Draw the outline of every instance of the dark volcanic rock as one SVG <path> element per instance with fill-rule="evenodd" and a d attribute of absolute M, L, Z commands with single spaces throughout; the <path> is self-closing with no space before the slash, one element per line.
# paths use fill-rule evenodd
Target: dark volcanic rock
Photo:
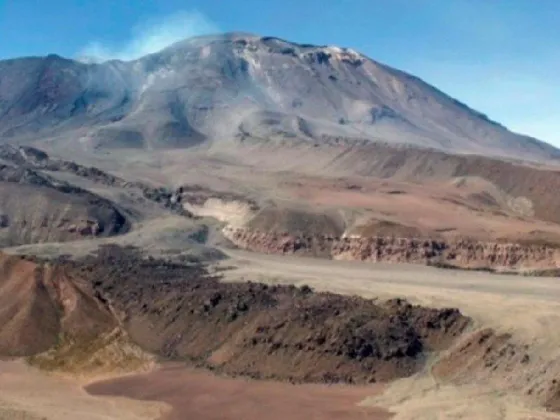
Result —
<path fill-rule="evenodd" d="M 167 358 L 185 360 L 230 374 L 295 381 L 360 383 L 386 380 L 410 375 L 422 367 L 427 352 L 445 349 L 469 325 L 469 319 L 452 309 L 430 309 L 411 305 L 402 300 L 383 302 L 326 293 L 315 293 L 309 287 L 273 286 L 253 283 L 227 284 L 207 275 L 202 266 L 188 266 L 157 260 L 143 260 L 133 251 L 107 246 L 100 251 L 100 255 L 83 263 L 73 263 L 75 275 L 90 279 L 96 291 L 107 298 L 118 312 L 123 314 L 126 328 L 132 339 L 145 348 Z"/>

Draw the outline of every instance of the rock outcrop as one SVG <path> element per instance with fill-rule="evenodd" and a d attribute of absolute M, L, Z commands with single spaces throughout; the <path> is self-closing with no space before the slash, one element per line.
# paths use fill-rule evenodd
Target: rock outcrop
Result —
<path fill-rule="evenodd" d="M 489 269 L 496 270 L 547 269 L 560 267 L 560 250 L 549 245 L 485 242 L 463 239 L 452 241 L 424 239 L 385 237 L 343 237 L 321 236 L 297 236 L 286 233 L 268 232 L 226 228 L 223 233 L 238 247 L 257 252 L 272 254 L 289 254 L 313 256 L 326 256 L 334 259 L 378 262 L 423 264 L 451 268 Z"/>
<path fill-rule="evenodd" d="M 98 257 L 90 257 L 81 262 L 69 262 L 75 275 L 89 279 L 96 293 L 110 302 L 116 313 L 122 314 L 123 325 L 132 340 L 143 348 L 165 359 L 185 361 L 229 375 L 300 382 L 327 382 L 364 383 L 386 381 L 411 375 L 423 367 L 427 354 L 447 349 L 471 325 L 471 320 L 456 309 L 432 309 L 410 304 L 402 299 L 380 301 L 313 291 L 310 287 L 280 286 L 252 283 L 227 283 L 209 275 L 203 266 L 187 265 L 156 259 L 144 260 L 133 251 L 112 246 L 100 248 Z"/>

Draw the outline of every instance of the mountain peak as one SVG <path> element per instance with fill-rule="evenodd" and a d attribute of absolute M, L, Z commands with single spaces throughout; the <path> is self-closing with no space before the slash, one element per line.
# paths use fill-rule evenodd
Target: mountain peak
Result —
<path fill-rule="evenodd" d="M 347 141 L 378 141 L 438 149 L 453 153 L 470 153 L 538 160 L 557 157 L 560 152 L 551 146 L 528 137 L 515 134 L 414 76 L 376 62 L 349 48 L 294 43 L 275 37 L 239 32 L 232 32 L 185 39 L 161 51 L 130 62 L 116 61 L 89 66 L 51 56 L 33 61 L 32 65 L 21 60 L 0 61 L 0 136 L 36 135 L 41 139 L 46 131 L 58 137 L 69 129 L 83 132 L 84 141 L 96 147 L 185 147 L 201 142 L 227 138 L 250 137 L 269 140 L 296 139 L 319 144 L 329 138 L 338 138 Z"/>
<path fill-rule="evenodd" d="M 260 39 L 261 37 L 253 33 L 237 31 L 238 32 L 230 32 L 196 36 L 183 39 L 172 44 L 162 50 L 163 51 L 170 49 L 175 49 L 183 47 L 188 47 L 206 45 L 219 42 L 223 43 L 226 42 L 247 41 L 251 40 L 252 41 Z"/>

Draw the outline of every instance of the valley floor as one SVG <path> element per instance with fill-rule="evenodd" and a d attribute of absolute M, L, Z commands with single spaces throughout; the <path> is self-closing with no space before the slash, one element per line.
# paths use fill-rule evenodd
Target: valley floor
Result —
<path fill-rule="evenodd" d="M 2 361 L 0 365 L 0 420 L 82 419 L 87 420 L 143 420 L 160 419 L 171 420 L 194 419 L 206 420 L 223 419 L 281 419 L 306 420 L 311 418 L 319 420 L 350 420 L 366 418 L 373 420 L 382 420 L 390 417 L 386 411 L 372 407 L 362 407 L 357 404 L 365 398 L 374 395 L 381 390 L 381 386 L 358 387 L 342 386 L 300 385 L 221 378 L 208 372 L 194 370 L 178 365 L 168 365 L 148 373 L 106 380 L 86 386 L 87 393 L 78 381 L 47 375 L 27 366 L 21 361 Z"/>
<path fill-rule="evenodd" d="M 54 375 L 48 375 L 28 366 L 22 361 L 0 361 L 0 420 L 110 420 L 149 420 L 157 418 L 162 414 L 168 411 L 168 407 L 162 403 L 137 401 L 120 398 L 97 398 L 86 393 L 82 387 L 83 383 L 78 380 L 65 378 Z"/>
<path fill-rule="evenodd" d="M 373 420 L 382 420 L 390 417 L 389 413 L 371 406 L 359 406 L 359 402 L 381 391 L 381 386 L 364 386 L 292 385 L 288 383 L 234 379 L 216 376 L 209 372 L 192 370 L 181 365 L 166 365 L 160 369 L 150 373 L 95 383 L 87 387 L 87 391 L 94 395 L 122 396 L 142 400 L 152 400 L 165 401 L 174 409 L 162 418 L 168 420 L 196 419 L 205 420 L 259 420 L 263 419 L 278 420 L 282 419 L 301 420 L 356 420 L 366 418 Z"/>

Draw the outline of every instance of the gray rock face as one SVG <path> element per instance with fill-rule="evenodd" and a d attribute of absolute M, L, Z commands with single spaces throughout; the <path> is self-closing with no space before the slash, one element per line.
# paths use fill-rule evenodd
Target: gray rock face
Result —
<path fill-rule="evenodd" d="M 0 141 L 8 142 L 20 139 L 71 138 L 93 147 L 161 148 L 186 147 L 205 141 L 250 137 L 266 140 L 295 139 L 317 143 L 333 137 L 414 145 L 461 153 L 473 153 L 536 160 L 557 158 L 560 152 L 552 146 L 529 137 L 518 135 L 415 77 L 372 60 L 350 49 L 296 44 L 275 38 L 233 33 L 187 39 L 156 53 L 131 62 L 111 61 L 99 64 L 86 64 L 52 55 L 41 58 L 28 58 L 0 61 Z"/>

